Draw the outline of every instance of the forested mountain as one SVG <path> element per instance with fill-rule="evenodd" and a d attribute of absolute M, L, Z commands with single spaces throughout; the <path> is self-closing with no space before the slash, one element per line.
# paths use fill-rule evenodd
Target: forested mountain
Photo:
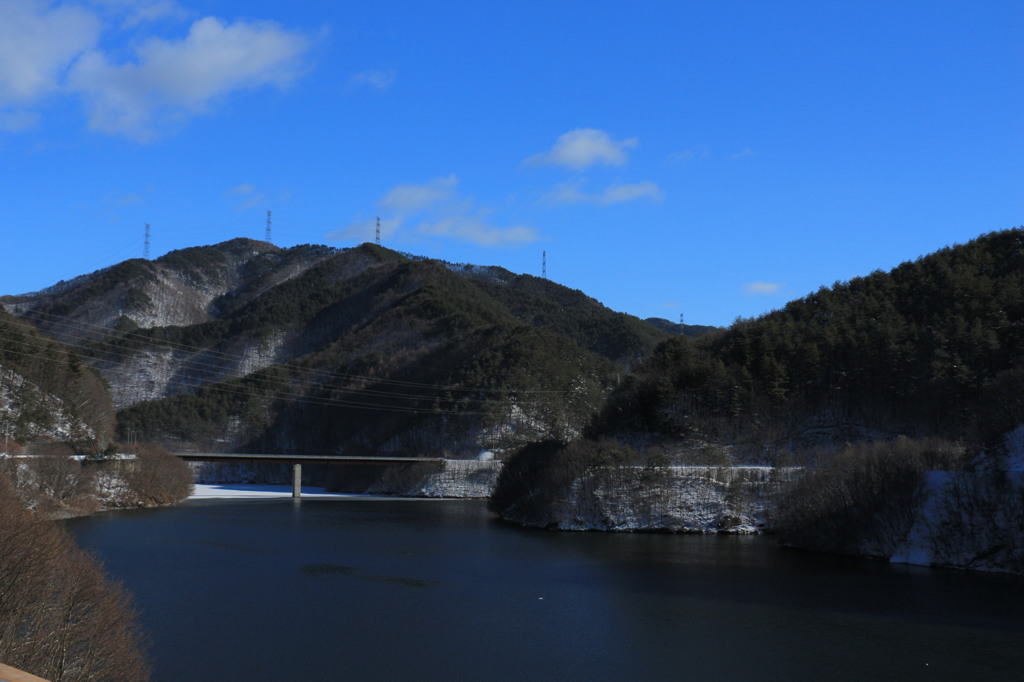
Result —
<path fill-rule="evenodd" d="M 760 318 L 736 322 L 729 330 L 692 340 L 678 336 L 663 343 L 611 397 L 597 429 L 604 432 L 657 434 L 669 438 L 694 438 L 743 445 L 751 452 L 787 450 L 818 443 L 889 437 L 933 435 L 992 443 L 1024 420 L 1024 229 L 1012 229 L 987 235 L 901 265 L 887 273 L 879 271 L 822 289 Z"/>
<path fill-rule="evenodd" d="M 591 298 L 543 279 L 515 275 L 500 268 L 450 264 L 403 255 L 371 244 L 340 250 L 315 245 L 285 249 L 247 239 L 177 251 L 154 261 L 132 260 L 34 294 L 3 298 L 5 307 L 74 349 L 70 355 L 36 335 L 31 353 L 9 354 L 4 368 L 14 368 L 12 357 L 34 358 L 39 387 L 61 382 L 54 368 L 83 360 L 100 371 L 120 409 L 120 430 L 176 445 L 273 451 L 466 452 L 482 447 L 509 447 L 543 438 L 572 438 L 601 410 L 592 430 L 597 433 L 731 444 L 753 453 L 781 452 L 819 443 L 886 437 L 936 435 L 982 442 L 997 439 L 1024 415 L 1024 230 L 993 233 L 903 265 L 821 289 L 770 314 L 690 338 L 690 328 L 671 330 L 608 310 Z M 5 317 L 9 345 L 34 331 Z M 61 362 L 38 360 L 58 352 Z"/>
<path fill-rule="evenodd" d="M 613 384 L 667 335 L 635 318 L 610 311 L 593 299 L 547 281 L 490 267 L 461 266 L 411 257 L 370 244 L 342 250 L 311 246 L 282 249 L 258 241 L 236 240 L 222 244 L 173 252 L 155 261 L 132 260 L 38 293 L 2 299 L 7 308 L 72 346 L 108 380 L 119 412 L 121 434 L 162 441 L 174 446 L 279 452 L 471 452 L 549 437 L 569 438 L 577 434 L 599 408 Z"/>

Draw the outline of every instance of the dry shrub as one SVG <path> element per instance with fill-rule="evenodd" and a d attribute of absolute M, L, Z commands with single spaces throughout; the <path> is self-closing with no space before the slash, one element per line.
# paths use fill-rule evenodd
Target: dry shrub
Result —
<path fill-rule="evenodd" d="M 8 480 L 0 479 L 0 660 L 55 682 L 99 681 L 124 682 L 149 679 L 149 669 L 142 652 L 142 640 L 128 593 L 107 580 L 94 559 L 77 548 L 67 533 L 53 522 L 44 520 L 24 510 Z"/>
<path fill-rule="evenodd" d="M 187 497 L 191 494 L 193 483 L 193 476 L 189 465 L 158 444 L 146 444 L 141 447 L 136 460 L 126 468 L 122 476 L 137 504 L 147 506 L 171 504 Z"/>
<path fill-rule="evenodd" d="M 818 467 L 810 470 L 780 498 L 775 514 L 776 529 L 786 544 L 818 550 L 889 558 L 909 532 L 923 499 L 923 472 L 929 469 L 957 468 L 964 458 L 961 446 L 936 439 L 913 440 L 900 438 L 894 441 L 865 443 L 846 446 L 830 457 L 818 457 Z"/>

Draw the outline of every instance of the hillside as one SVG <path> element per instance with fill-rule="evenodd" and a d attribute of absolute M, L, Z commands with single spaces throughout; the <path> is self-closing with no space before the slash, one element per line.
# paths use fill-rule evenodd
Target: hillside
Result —
<path fill-rule="evenodd" d="M 175 252 L 154 261 L 129 261 L 35 294 L 4 298 L 2 303 L 47 332 L 73 345 L 108 381 L 119 412 L 120 430 L 174 446 L 281 452 L 455 452 L 474 455 L 479 449 L 507 447 L 541 437 L 573 437 L 584 427 L 622 373 L 668 335 L 635 318 L 610 311 L 592 299 L 548 281 L 487 267 L 455 265 L 411 257 L 372 245 L 340 250 L 309 246 L 282 249 L 245 239 Z"/>
<path fill-rule="evenodd" d="M 4 451 L 13 451 L 15 443 L 54 440 L 73 441 L 85 452 L 101 452 L 113 435 L 114 413 L 108 394 L 97 372 L 85 364 L 74 351 L 42 334 L 30 325 L 0 310 L 0 437 L 4 438 Z"/>
<path fill-rule="evenodd" d="M 898 436 L 940 436 L 982 444 L 997 442 L 1024 418 L 1024 229 L 996 232 L 898 266 L 890 272 L 880 271 L 820 290 L 759 318 L 737 322 L 727 331 L 693 340 L 677 337 L 664 342 L 612 396 L 598 428 L 609 433 L 647 433 L 669 438 L 694 438 L 735 444 L 750 454 L 791 450 L 816 444 Z"/>

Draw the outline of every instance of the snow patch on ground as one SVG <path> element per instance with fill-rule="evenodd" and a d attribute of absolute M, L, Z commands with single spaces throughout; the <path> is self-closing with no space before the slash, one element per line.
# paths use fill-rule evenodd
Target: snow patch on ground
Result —
<path fill-rule="evenodd" d="M 193 494 L 187 499 L 191 500 L 204 499 L 249 499 L 288 498 L 292 497 L 292 489 L 289 485 L 249 484 L 195 484 Z M 358 495 L 338 493 L 328 493 L 322 487 L 303 486 L 301 494 L 302 499 L 338 499 L 362 497 Z"/>
<path fill-rule="evenodd" d="M 932 549 L 930 539 L 939 520 L 941 508 L 945 501 L 945 490 L 952 477 L 952 472 L 944 471 L 925 471 L 924 488 L 924 500 L 914 524 L 903 542 L 890 558 L 890 563 L 896 563 L 928 566 L 933 563 Z"/>
<path fill-rule="evenodd" d="M 1005 441 L 1007 452 L 1006 471 L 1024 472 L 1024 424 L 1023 424 L 1007 435 Z"/>

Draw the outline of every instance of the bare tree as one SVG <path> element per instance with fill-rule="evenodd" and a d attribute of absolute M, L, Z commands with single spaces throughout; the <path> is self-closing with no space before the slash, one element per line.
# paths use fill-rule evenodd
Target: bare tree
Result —
<path fill-rule="evenodd" d="M 128 593 L 109 582 L 91 557 L 75 547 L 70 537 L 57 525 L 34 516 L 22 508 L 10 484 L 0 478 L 0 642 L 0 660 L 56 682 L 100 681 L 129 682 L 149 679 L 149 669 L 142 652 L 142 640 Z"/>

